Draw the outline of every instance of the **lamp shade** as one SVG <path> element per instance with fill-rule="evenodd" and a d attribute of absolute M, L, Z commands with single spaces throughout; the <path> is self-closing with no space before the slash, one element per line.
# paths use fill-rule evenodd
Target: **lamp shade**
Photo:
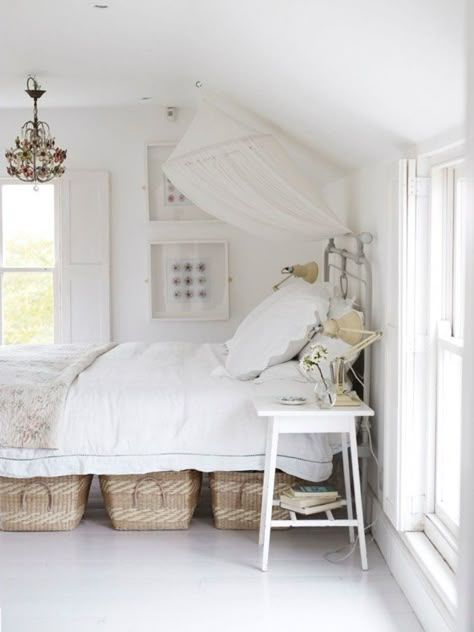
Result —
<path fill-rule="evenodd" d="M 353 310 L 337 319 L 330 319 L 322 323 L 321 333 L 330 337 L 338 338 L 352 346 L 357 344 L 363 339 L 363 324 L 361 316 L 359 312 Z"/>
<path fill-rule="evenodd" d="M 309 283 L 313 283 L 317 280 L 319 273 L 319 266 L 314 260 L 305 264 L 297 264 L 293 266 L 293 276 L 301 278 L 305 281 Z"/>

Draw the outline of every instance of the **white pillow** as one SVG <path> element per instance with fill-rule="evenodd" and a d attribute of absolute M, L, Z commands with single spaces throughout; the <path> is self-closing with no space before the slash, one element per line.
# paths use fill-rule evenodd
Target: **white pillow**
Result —
<path fill-rule="evenodd" d="M 266 298 L 244 319 L 233 337 L 227 344 L 229 351 L 226 361 L 226 371 L 233 377 L 243 380 L 256 378 L 265 368 L 293 359 L 307 342 L 310 330 L 322 320 L 327 318 L 329 303 L 329 292 L 327 288 L 318 284 L 310 285 L 298 279 Z"/>
<path fill-rule="evenodd" d="M 340 318 L 348 313 L 354 309 L 353 306 L 355 301 L 355 297 L 349 298 L 344 298 L 341 296 L 333 295 L 330 300 L 328 315 L 328 319 L 335 319 Z"/>
<path fill-rule="evenodd" d="M 262 384 L 277 380 L 302 382 L 303 383 L 307 383 L 307 379 L 300 370 L 298 361 L 287 361 L 287 362 L 275 365 L 264 370 L 260 375 L 260 376 L 254 379 L 254 384 Z"/>

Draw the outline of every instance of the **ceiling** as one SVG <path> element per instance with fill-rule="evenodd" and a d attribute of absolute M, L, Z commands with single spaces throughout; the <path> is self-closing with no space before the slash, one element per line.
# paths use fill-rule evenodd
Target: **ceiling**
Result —
<path fill-rule="evenodd" d="M 335 163 L 350 168 L 390 155 L 400 149 L 440 135 L 463 124 L 464 90 L 463 0 L 263 0 L 102 0 L 110 8 L 97 10 L 89 0 L 0 0 L 0 108 L 30 106 L 24 91 L 26 75 L 33 72 L 48 91 L 42 102 L 43 107 L 119 106 L 143 103 L 193 107 L 197 100 L 195 81 L 200 79 L 208 89 L 228 94 L 311 146 Z"/>

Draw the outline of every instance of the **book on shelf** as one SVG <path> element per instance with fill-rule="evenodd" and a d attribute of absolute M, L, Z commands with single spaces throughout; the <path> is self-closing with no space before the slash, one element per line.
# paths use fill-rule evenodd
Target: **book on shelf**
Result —
<path fill-rule="evenodd" d="M 291 511 L 305 515 L 310 515 L 322 512 L 330 511 L 344 506 L 347 504 L 345 500 L 340 499 L 333 502 L 318 505 L 307 507 L 296 506 L 290 501 L 280 501 L 280 507 Z"/>
<path fill-rule="evenodd" d="M 288 495 L 284 492 L 282 492 L 279 497 L 281 503 L 283 502 L 290 503 L 292 506 L 302 508 L 311 507 L 319 505 L 326 504 L 329 502 L 333 502 L 337 500 L 338 496 L 337 492 L 329 497 L 317 497 L 313 496 L 305 497 L 295 497 Z"/>
<path fill-rule="evenodd" d="M 285 495 L 292 498 L 314 498 L 323 499 L 328 501 L 335 500 L 338 494 L 336 487 L 332 485 L 296 485 L 284 491 Z"/>

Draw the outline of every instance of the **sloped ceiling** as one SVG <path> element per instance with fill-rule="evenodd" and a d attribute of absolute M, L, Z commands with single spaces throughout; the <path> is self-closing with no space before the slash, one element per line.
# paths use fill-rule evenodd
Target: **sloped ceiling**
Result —
<path fill-rule="evenodd" d="M 208 88 L 231 96 L 345 168 L 353 168 L 463 125 L 464 91 L 463 0 L 102 0 L 108 9 L 96 8 L 87 0 L 0 0 L 0 108 L 29 106 L 29 98 L 23 93 L 26 76 L 33 72 L 48 91 L 41 107 L 102 106 L 137 105 L 143 97 L 152 97 L 147 103 L 192 107 L 197 101 L 196 80 L 201 80 Z"/>

